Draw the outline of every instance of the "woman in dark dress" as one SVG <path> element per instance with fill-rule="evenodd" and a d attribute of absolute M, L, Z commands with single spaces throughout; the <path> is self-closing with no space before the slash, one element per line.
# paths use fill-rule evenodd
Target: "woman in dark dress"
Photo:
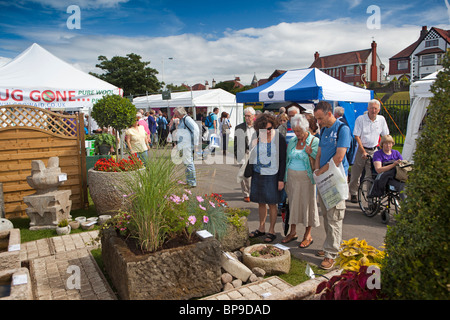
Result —
<path fill-rule="evenodd" d="M 259 228 L 251 233 L 250 238 L 266 235 L 264 242 L 271 242 L 275 240 L 275 225 L 278 211 L 277 207 L 280 200 L 280 192 L 284 187 L 284 177 L 286 165 L 286 139 L 277 131 L 277 121 L 274 115 L 268 114 L 261 114 L 255 121 L 256 136 L 252 139 L 251 145 L 253 149 L 251 153 L 251 163 L 253 163 L 253 172 L 251 182 L 250 201 L 258 203 L 259 218 L 260 224 Z M 265 223 L 267 216 L 267 204 L 269 208 L 269 217 L 270 225 L 267 235 L 265 232 Z"/>

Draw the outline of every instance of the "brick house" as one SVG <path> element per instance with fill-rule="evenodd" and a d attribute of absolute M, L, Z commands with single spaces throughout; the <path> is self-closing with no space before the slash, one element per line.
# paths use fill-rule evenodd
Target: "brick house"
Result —
<path fill-rule="evenodd" d="M 389 59 L 389 74 L 392 80 L 396 76 L 398 80 L 404 75 L 411 79 L 415 80 L 420 79 L 442 68 L 441 60 L 446 51 L 450 46 L 450 30 L 445 30 L 433 27 L 428 31 L 427 26 L 423 26 L 421 30 L 419 38 L 413 43 Z"/>
<path fill-rule="evenodd" d="M 314 55 L 314 61 L 310 68 L 318 68 L 323 72 L 345 83 L 357 86 L 365 86 L 369 82 L 381 82 L 383 78 L 382 75 L 385 68 L 380 59 L 377 53 L 377 43 L 373 41 L 370 49 L 342 53 L 321 57 L 317 51 Z"/>

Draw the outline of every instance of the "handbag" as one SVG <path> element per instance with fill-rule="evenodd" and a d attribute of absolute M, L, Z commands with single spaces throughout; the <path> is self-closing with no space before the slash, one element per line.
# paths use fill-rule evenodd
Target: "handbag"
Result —
<path fill-rule="evenodd" d="M 253 166 L 254 168 L 253 162 L 255 159 L 254 151 L 256 148 L 256 144 L 248 154 L 248 159 L 246 162 L 246 166 L 244 172 L 244 177 L 247 178 L 251 177 L 253 174 Z M 252 163 L 251 161 L 252 159 Z"/>
<path fill-rule="evenodd" d="M 396 167 L 396 172 L 395 179 L 398 180 L 402 182 L 406 182 L 408 177 L 408 173 L 413 170 L 412 166 L 412 163 L 406 160 L 402 160 Z"/>

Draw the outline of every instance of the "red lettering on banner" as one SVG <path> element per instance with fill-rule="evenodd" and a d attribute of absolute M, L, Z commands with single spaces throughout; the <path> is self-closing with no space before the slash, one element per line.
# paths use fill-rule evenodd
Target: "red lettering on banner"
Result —
<path fill-rule="evenodd" d="M 39 102 L 41 100 L 39 94 L 40 93 L 39 90 L 34 90 L 30 92 L 30 100 L 37 102 Z M 37 93 L 37 95 L 34 95 L 34 93 Z"/>
<path fill-rule="evenodd" d="M 69 101 L 76 101 L 75 96 L 75 91 L 71 91 L 67 92 L 69 93 Z"/>
<path fill-rule="evenodd" d="M 12 91 L 11 96 L 13 100 L 18 101 L 23 101 L 23 95 L 22 90 L 17 90 L 19 89 Z"/>
<path fill-rule="evenodd" d="M 0 94 L 0 101 L 7 101 L 9 98 L 9 89 L 5 89 L 5 98 L 2 98 Z"/>
<path fill-rule="evenodd" d="M 65 101 L 67 100 L 66 95 L 66 91 L 63 91 L 64 94 L 63 95 L 60 91 L 56 91 L 56 100 L 59 101 Z"/>

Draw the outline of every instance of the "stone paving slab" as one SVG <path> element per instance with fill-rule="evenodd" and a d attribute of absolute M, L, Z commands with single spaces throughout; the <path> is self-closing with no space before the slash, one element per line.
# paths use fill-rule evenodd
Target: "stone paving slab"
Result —
<path fill-rule="evenodd" d="M 99 245 L 92 242 L 98 235 L 98 231 L 87 232 L 42 239 L 21 244 L 21 261 L 27 261 L 29 264 L 30 274 L 33 284 L 34 298 L 37 300 L 115 300 L 116 298 L 108 283 L 104 277 L 90 251 Z"/>
<path fill-rule="evenodd" d="M 260 300 L 269 299 L 271 296 L 276 295 L 292 287 L 291 285 L 280 278 L 276 276 L 273 276 L 256 282 L 244 285 L 243 286 L 225 291 L 206 297 L 200 300 Z"/>

